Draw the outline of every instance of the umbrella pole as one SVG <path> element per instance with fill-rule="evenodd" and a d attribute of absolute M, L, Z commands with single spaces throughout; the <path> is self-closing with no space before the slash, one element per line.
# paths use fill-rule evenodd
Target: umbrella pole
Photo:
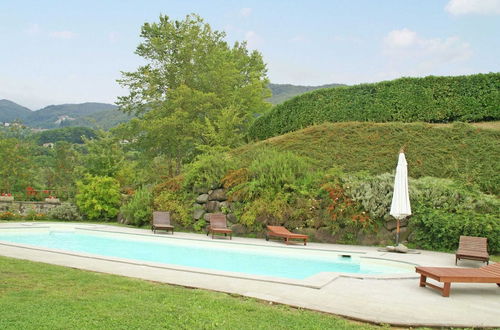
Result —
<path fill-rule="evenodd" d="M 399 243 L 399 239 L 400 227 L 400 221 L 401 220 L 397 219 L 397 224 L 396 239 L 396 247 Z"/>

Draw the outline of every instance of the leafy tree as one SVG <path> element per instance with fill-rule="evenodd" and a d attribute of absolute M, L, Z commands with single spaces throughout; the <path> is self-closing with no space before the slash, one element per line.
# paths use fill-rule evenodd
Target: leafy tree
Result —
<path fill-rule="evenodd" d="M 32 184 L 34 172 L 36 165 L 33 161 L 33 145 L 27 142 L 14 138 L 4 138 L 0 137 L 0 191 L 10 193 L 25 191 L 26 187 Z"/>
<path fill-rule="evenodd" d="M 84 166 L 83 172 L 93 175 L 101 176 L 116 177 L 122 167 L 125 155 L 123 150 L 117 140 L 109 133 L 103 132 L 99 132 L 98 138 L 92 139 L 84 138 L 85 146 L 85 151 L 81 156 L 82 165 Z"/>
<path fill-rule="evenodd" d="M 225 40 L 225 32 L 215 31 L 198 16 L 192 13 L 182 21 L 172 21 L 166 16 L 160 16 L 158 23 L 144 23 L 140 34 L 144 40 L 137 48 L 136 53 L 147 61 L 146 65 L 140 67 L 134 72 L 124 72 L 122 80 L 117 81 L 123 86 L 129 88 L 131 94 L 119 98 L 118 104 L 124 112 L 131 113 L 141 116 L 118 130 L 135 138 L 142 149 L 153 156 L 164 154 L 179 161 L 190 159 L 197 153 L 196 147 L 202 145 L 222 145 L 231 146 L 242 141 L 242 135 L 253 120 L 255 114 L 264 112 L 270 105 L 263 100 L 270 96 L 265 66 L 261 54 L 256 51 L 248 52 L 245 43 L 236 42 L 231 48 Z M 206 133 L 204 128 L 207 123 L 209 127 Z M 231 134 L 235 139 L 228 138 Z"/>
<path fill-rule="evenodd" d="M 61 141 L 55 144 L 51 167 L 51 174 L 48 187 L 52 187 L 60 194 L 64 192 L 65 197 L 74 196 L 75 190 L 75 179 L 76 173 L 75 169 L 78 163 L 78 154 L 69 142 Z"/>
<path fill-rule="evenodd" d="M 97 176 L 87 175 L 83 180 L 77 182 L 77 186 L 78 192 L 76 196 L 76 203 L 80 211 L 90 220 L 100 220 L 107 221 L 113 219 L 119 213 L 120 199 L 120 187 L 118 181 L 112 178 L 103 176 Z"/>
<path fill-rule="evenodd" d="M 64 128 L 47 130 L 42 132 L 38 133 L 35 137 L 40 145 L 47 143 L 54 143 L 60 141 L 64 141 L 72 143 L 83 144 L 84 142 L 83 137 L 90 139 L 96 137 L 96 133 L 93 129 L 86 127 L 66 127 Z"/>

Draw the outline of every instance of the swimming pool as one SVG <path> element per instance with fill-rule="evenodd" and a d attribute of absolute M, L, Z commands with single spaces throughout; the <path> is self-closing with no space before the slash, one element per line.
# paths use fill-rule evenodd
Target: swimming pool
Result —
<path fill-rule="evenodd" d="M 398 274 L 412 272 L 412 268 L 398 262 L 374 260 L 353 255 L 346 257 L 330 251 L 310 251 L 306 249 L 280 248 L 265 246 L 250 246 L 243 244 L 231 244 L 214 241 L 201 241 L 144 235 L 135 235 L 119 233 L 112 233 L 87 230 L 60 231 L 51 229 L 10 230 L 0 231 L 0 241 L 8 242 L 37 247 L 72 252 L 80 252 L 98 256 L 103 256 L 121 258 L 138 261 L 153 262 L 168 265 L 173 265 L 235 273 L 293 279 L 304 279 L 323 272 L 331 272 L 351 274 Z"/>

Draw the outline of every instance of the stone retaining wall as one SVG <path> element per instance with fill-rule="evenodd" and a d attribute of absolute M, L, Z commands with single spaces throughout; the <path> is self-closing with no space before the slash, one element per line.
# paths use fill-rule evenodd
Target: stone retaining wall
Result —
<path fill-rule="evenodd" d="M 62 204 L 59 202 L 50 202 L 52 203 L 44 202 L 20 201 L 0 201 L 0 212 L 4 212 L 8 211 L 13 213 L 17 213 L 23 215 L 27 215 L 33 209 L 36 213 L 45 214 L 51 209 Z"/>

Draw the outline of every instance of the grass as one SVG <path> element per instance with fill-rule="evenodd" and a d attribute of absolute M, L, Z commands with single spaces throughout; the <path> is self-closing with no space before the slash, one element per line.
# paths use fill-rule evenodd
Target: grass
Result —
<path fill-rule="evenodd" d="M 273 305 L 255 299 L 197 289 L 192 289 L 129 278 L 85 271 L 4 257 L 0 257 L 0 329 L 157 329 L 163 328 L 174 329 L 372 329 L 379 329 L 380 327 L 348 320 L 328 314 L 292 308 L 284 305 Z"/>
<path fill-rule="evenodd" d="M 476 184 L 485 192 L 500 195 L 500 189 L 500 149 L 500 130 L 482 129 L 463 123 L 437 126 L 423 123 L 375 123 L 347 122 L 345 123 L 325 123 L 254 143 L 248 144 L 235 150 L 234 154 L 242 158 L 244 163 L 250 161 L 258 150 L 266 146 L 271 146 L 281 150 L 286 150 L 310 158 L 319 169 L 325 169 L 335 166 L 343 168 L 345 172 L 366 171 L 373 174 L 393 172 L 397 161 L 397 152 L 404 145 L 409 167 L 409 175 L 414 178 L 428 176 L 453 179 L 470 184 Z"/>

